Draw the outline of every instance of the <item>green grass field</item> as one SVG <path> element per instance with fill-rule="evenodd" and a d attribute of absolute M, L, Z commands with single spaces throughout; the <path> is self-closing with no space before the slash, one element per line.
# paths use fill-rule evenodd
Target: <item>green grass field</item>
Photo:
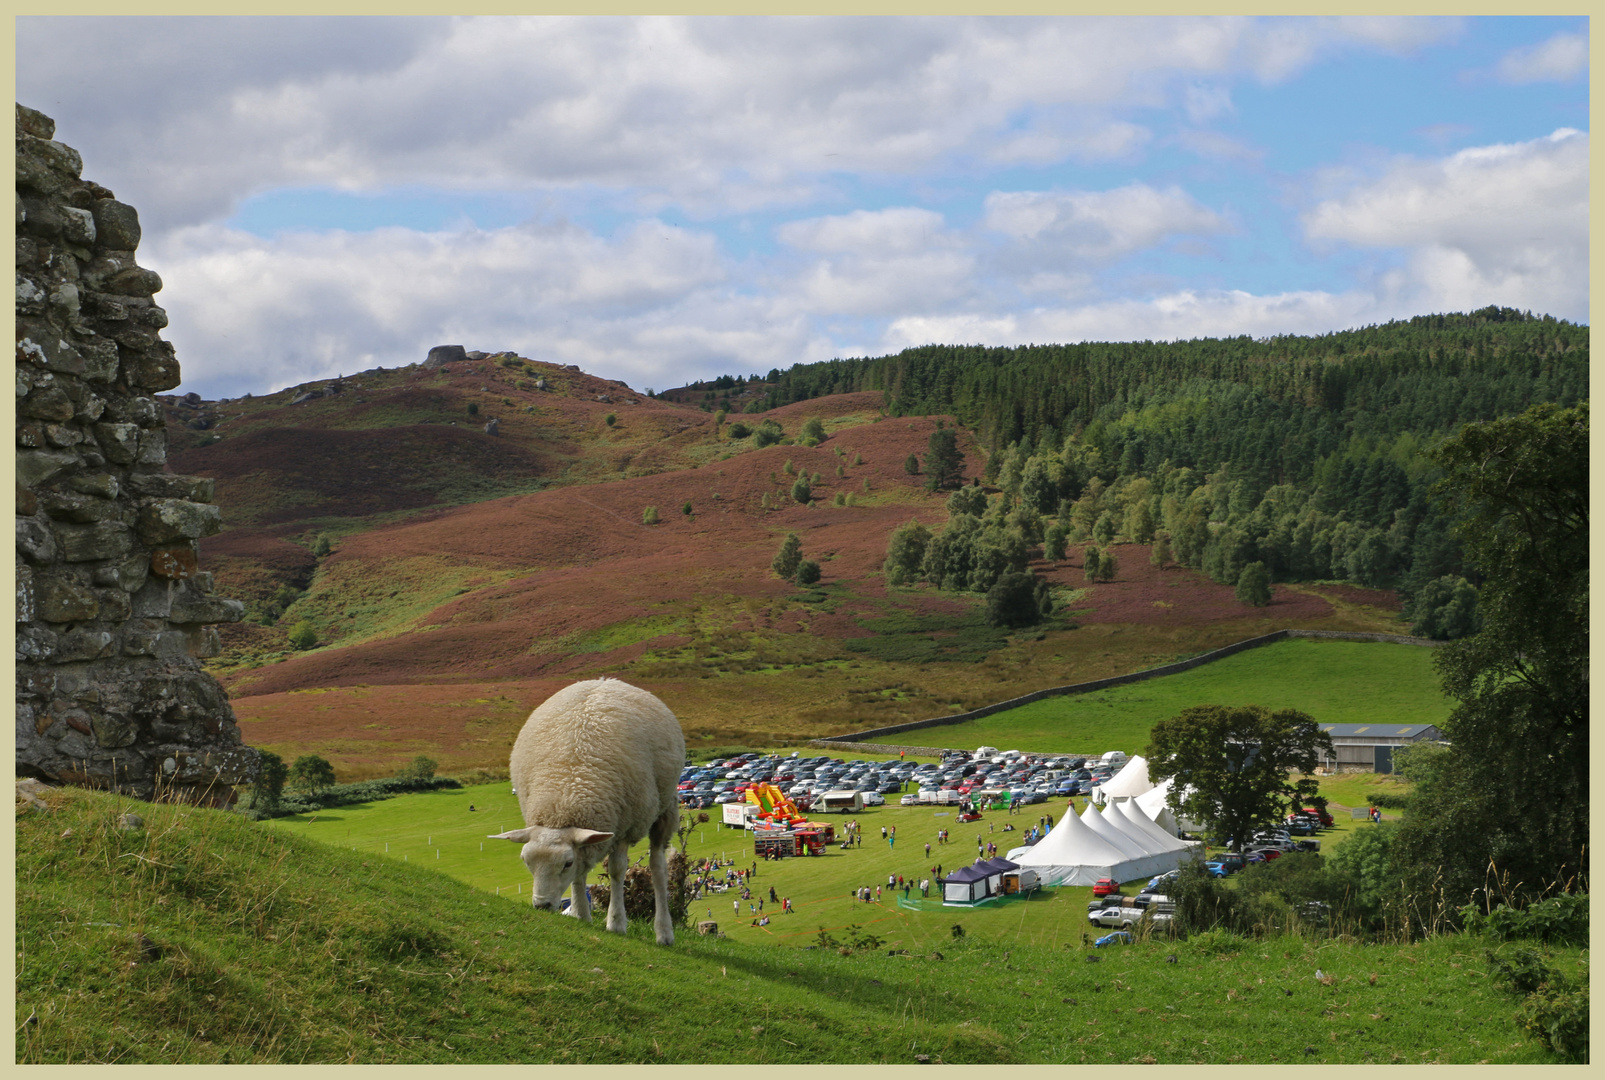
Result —
<path fill-rule="evenodd" d="M 81 789 L 47 792 L 50 811 L 22 813 L 16 822 L 16 1060 L 20 1063 L 575 1063 L 910 1064 L 922 1053 L 934 1063 L 1541 1063 L 1554 1060 L 1514 1025 L 1514 1003 L 1489 985 L 1480 941 L 1448 936 L 1409 946 L 1365 946 L 1292 937 L 1247 941 L 1216 933 L 1092 951 L 1075 937 L 1014 949 L 979 931 L 954 940 L 946 926 L 958 922 L 980 931 L 982 915 L 945 913 L 903 956 L 875 949 L 778 948 L 734 934 L 723 939 L 682 932 L 670 949 L 656 946 L 645 923 L 620 937 L 402 862 L 304 840 L 296 827 L 270 827 L 217 811 L 145 803 Z M 1555 949 L 1551 961 L 1587 980 L 1587 950 Z M 417 825 L 455 810 L 417 795 Z M 998 909 L 995 918 L 1030 922 L 1036 902 Z M 118 820 L 130 810 L 144 817 L 143 826 L 124 830 Z"/>
<path fill-rule="evenodd" d="M 887 891 L 879 903 L 854 902 L 849 894 L 858 887 L 886 886 L 888 874 L 918 880 L 939 862 L 946 873 L 974 860 L 977 836 L 997 844 L 1001 854 L 1024 844 L 1019 837 L 1044 814 L 1060 819 L 1068 800 L 1053 799 L 1015 814 L 987 811 L 980 822 L 957 825 L 952 808 L 886 805 L 852 815 L 863 827 L 864 843 L 845 852 L 834 847 L 824 856 L 759 863 L 756 881 L 766 899 L 769 886 L 792 901 L 797 914 L 783 916 L 766 903 L 769 927 L 751 927 L 755 913 L 744 902 L 737 917 L 733 893 L 708 896 L 695 907 L 699 917 L 715 919 L 733 939 L 768 944 L 799 944 L 813 940 L 821 927 L 833 933 L 855 923 L 887 939 L 889 948 L 926 949 L 949 937 L 953 922 L 963 922 L 967 934 L 1002 945 L 1059 946 L 1082 939 L 1091 887 L 1044 889 L 1027 901 L 1008 900 L 971 909 L 944 908 L 933 896 L 911 909 Z M 529 876 L 518 857 L 518 845 L 485 837 L 524 825 L 509 782 L 424 793 L 264 822 L 264 826 L 367 855 L 381 856 L 447 875 L 493 895 L 529 898 Z M 688 857 L 730 859 L 745 867 L 753 863 L 749 833 L 720 823 L 720 807 L 713 807 L 708 822 L 688 839 Z M 1341 805 L 1365 805 L 1356 778 L 1324 778 L 1322 790 Z M 1323 851 L 1330 851 L 1355 829 L 1368 827 L 1337 811 L 1335 828 L 1322 835 Z M 816 819 L 842 827 L 849 815 L 822 815 Z M 881 840 L 880 827 L 897 827 L 895 844 Z M 941 847 L 936 833 L 946 827 L 952 842 Z M 632 849 L 632 859 L 645 859 L 645 842 Z M 1386 781 L 1390 790 L 1407 790 L 1401 782 Z M 1015 824 L 1015 832 L 1001 832 L 1005 823 Z"/>
<path fill-rule="evenodd" d="M 1031 751 L 1101 753 L 1112 749 L 1137 754 L 1146 746 L 1152 725 L 1193 705 L 1262 705 L 1272 710 L 1294 707 L 1325 723 L 1439 723 L 1448 715 L 1453 703 L 1441 693 L 1432 664 L 1433 650 L 1419 646 L 1307 639 L 1282 640 L 1177 674 L 1091 693 L 1054 697 L 966 723 L 911 733 L 907 737 L 962 748 L 989 745 Z"/>

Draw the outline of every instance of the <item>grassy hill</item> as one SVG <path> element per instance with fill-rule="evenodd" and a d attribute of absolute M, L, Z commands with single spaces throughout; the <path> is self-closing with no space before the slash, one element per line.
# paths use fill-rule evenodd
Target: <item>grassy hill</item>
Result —
<path fill-rule="evenodd" d="M 1398 948 L 1286 939 L 1252 942 L 1216 935 L 1094 952 L 1073 941 L 1055 948 L 1009 949 L 975 935 L 892 957 L 886 945 L 844 950 L 756 945 L 683 933 L 672 948 L 658 948 L 643 925 L 623 938 L 474 889 L 437 872 L 317 843 L 216 811 L 142 804 L 86 790 L 48 792 L 49 812 L 26 812 L 17 819 L 17 1062 L 352 1063 L 583 1062 L 912 1063 L 920 1053 L 943 1063 L 1099 1062 L 1544 1062 L 1549 1056 L 1515 1029 L 1509 1003 L 1487 984 L 1477 944 L 1450 937 Z M 1560 962 L 1586 972 L 1586 955 L 1560 949 Z M 119 824 L 130 810 L 144 818 L 140 827 Z M 1316 966 L 1334 978 L 1330 986 L 1313 979 Z"/>
<path fill-rule="evenodd" d="M 789 742 L 958 711 L 1043 687 L 1140 669 L 1281 627 L 1400 630 L 1388 592 L 1278 584 L 1271 606 L 1249 609 L 1196 570 L 1151 567 L 1146 545 L 1116 545 L 1122 569 L 1115 581 L 1086 585 L 1079 545 L 1062 560 L 1033 563 L 1062 603 L 1050 624 L 1014 635 L 985 626 L 980 596 L 887 586 L 881 568 L 890 532 L 912 518 L 934 526 L 946 521 L 945 500 L 903 467 L 951 417 L 885 418 L 879 391 L 831 395 L 765 412 L 787 433 L 780 444 L 760 447 L 701 409 L 556 366 L 504 355 L 443 370 L 416 367 L 366 373 L 257 398 L 212 404 L 167 399 L 174 471 L 215 476 L 227 528 L 201 550 L 220 593 L 247 601 L 247 621 L 224 629 L 225 654 L 213 662 L 254 742 L 286 753 L 322 752 L 346 778 L 388 774 L 414 753 L 431 753 L 453 769 L 501 764 L 501 702 L 519 715 L 572 679 L 614 673 L 671 699 L 693 745 Z M 823 568 L 823 581 L 804 591 L 776 578 L 768 563 L 789 531 Z M 806 418 L 821 418 L 829 438 L 816 448 L 794 442 Z M 978 476 L 985 458 L 970 431 L 960 430 L 968 477 Z M 305 621 L 319 641 L 307 652 L 289 647 L 288 629 Z M 795 473 L 819 476 L 807 505 L 790 497 Z M 330 541 L 329 555 L 312 554 L 318 536 Z M 658 508 L 660 524 L 643 524 L 646 507 Z"/>

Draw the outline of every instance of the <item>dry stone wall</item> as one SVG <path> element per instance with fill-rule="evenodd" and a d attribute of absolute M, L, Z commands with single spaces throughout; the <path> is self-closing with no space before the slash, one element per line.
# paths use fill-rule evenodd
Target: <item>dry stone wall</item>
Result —
<path fill-rule="evenodd" d="M 197 541 L 221 528 L 211 480 L 167 473 L 165 421 L 153 395 L 177 386 L 181 377 L 172 346 L 158 335 L 168 318 L 151 297 L 162 287 L 159 276 L 134 262 L 140 231 L 137 212 L 97 184 L 82 179 L 79 153 L 54 139 L 54 121 L 18 104 L 16 117 L 17 775 L 121 790 L 132 794 L 218 803 L 230 800 L 230 786 L 254 780 L 260 756 L 244 744 L 225 692 L 199 663 L 221 649 L 215 624 L 239 620 L 244 605 L 213 595 L 211 576 L 198 568 Z"/>

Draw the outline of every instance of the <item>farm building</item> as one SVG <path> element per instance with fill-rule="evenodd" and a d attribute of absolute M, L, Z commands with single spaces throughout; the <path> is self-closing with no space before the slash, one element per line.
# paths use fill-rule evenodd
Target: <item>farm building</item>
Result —
<path fill-rule="evenodd" d="M 1334 750 L 1334 756 L 1325 757 L 1322 763 L 1327 770 L 1337 772 L 1365 771 L 1383 773 L 1392 773 L 1392 755 L 1395 747 L 1427 741 L 1445 741 L 1437 726 L 1426 724 L 1398 724 L 1368 723 L 1364 724 L 1323 724 L 1319 727 L 1330 736 Z"/>

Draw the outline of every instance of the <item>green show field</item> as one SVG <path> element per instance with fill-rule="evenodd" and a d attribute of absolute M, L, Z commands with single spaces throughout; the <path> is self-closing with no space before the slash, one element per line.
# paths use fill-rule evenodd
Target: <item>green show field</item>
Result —
<path fill-rule="evenodd" d="M 1256 648 L 1184 672 L 1100 691 L 1049 698 L 962 724 L 917 730 L 897 737 L 969 749 L 983 744 L 1025 751 L 1093 753 L 1121 750 L 1128 754 L 1142 753 L 1154 724 L 1194 705 L 1260 705 L 1273 710 L 1296 708 L 1323 723 L 1437 724 L 1448 716 L 1453 702 L 1442 694 L 1432 663 L 1433 649 L 1411 645 L 1295 638 Z"/>
<path fill-rule="evenodd" d="M 947 873 L 974 861 L 977 837 L 996 844 L 1001 855 L 1023 844 L 1022 834 L 1046 814 L 1059 821 L 1068 803 L 1063 798 L 1024 808 L 1019 815 L 987 811 L 980 822 L 957 825 L 953 808 L 895 805 L 894 795 L 887 806 L 867 808 L 856 815 L 822 815 L 814 819 L 841 827 L 852 818 L 863 826 L 864 843 L 845 852 L 834 846 L 825 855 L 760 863 L 756 879 L 772 922 L 767 928 L 751 926 L 758 913 L 743 902 L 737 916 L 734 893 L 708 895 L 693 908 L 698 917 L 714 920 L 732 939 L 778 945 L 811 944 L 821 928 L 835 935 L 854 924 L 887 940 L 887 948 L 931 949 L 950 938 L 953 923 L 962 922 L 967 934 L 996 943 L 1053 946 L 1082 942 L 1091 887 L 1045 888 L 1027 900 L 1006 899 L 972 908 L 945 907 L 933 896 L 910 908 L 887 890 L 879 902 L 856 902 L 849 896 L 855 888 L 882 886 L 895 874 L 917 881 L 939 863 Z M 264 826 L 367 855 L 376 855 L 444 874 L 496 896 L 529 899 L 530 880 L 513 843 L 487 837 L 523 825 L 509 782 L 409 795 L 264 822 Z M 691 859 L 714 858 L 752 866 L 750 833 L 720 824 L 720 807 L 713 807 L 708 822 L 690 836 L 686 852 Z M 1363 806 L 1358 779 L 1322 778 L 1335 802 Z M 1336 827 L 1322 834 L 1322 851 L 1329 851 L 1363 823 L 1335 810 Z M 797 913 L 783 916 L 766 899 L 769 886 L 792 902 Z M 895 844 L 881 840 L 880 827 L 897 828 Z M 631 859 L 645 861 L 646 843 L 632 848 Z M 952 842 L 940 846 L 937 833 L 946 827 Z M 1383 780 L 1391 790 L 1407 790 L 1397 781 Z M 1086 800 L 1075 799 L 1078 812 Z"/>

